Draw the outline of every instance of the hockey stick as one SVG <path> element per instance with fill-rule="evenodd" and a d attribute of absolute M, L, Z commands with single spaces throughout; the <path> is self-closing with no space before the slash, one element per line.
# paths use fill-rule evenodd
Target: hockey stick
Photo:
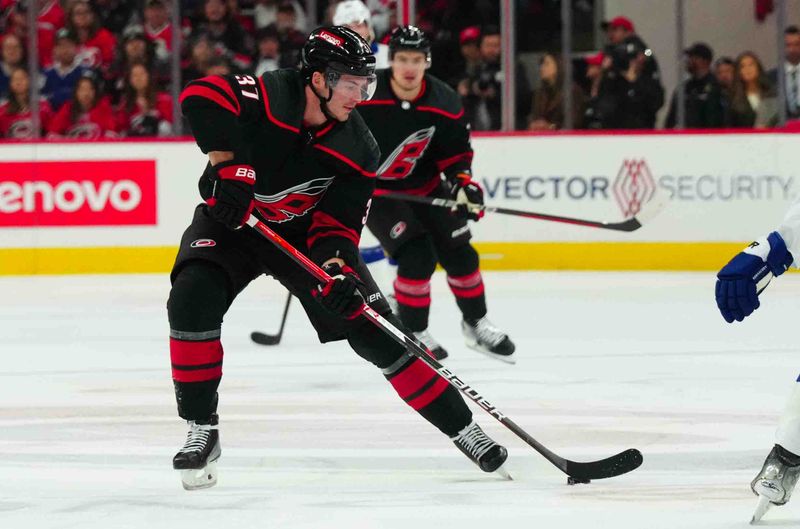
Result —
<path fill-rule="evenodd" d="M 447 381 L 538 452 L 559 469 L 570 477 L 570 483 L 613 477 L 629 472 L 639 467 L 643 460 L 641 453 L 636 449 L 629 449 L 605 459 L 589 462 L 576 462 L 565 459 L 554 453 L 535 439 L 479 394 L 477 390 L 464 382 L 454 373 L 429 356 L 426 350 L 407 335 L 398 329 L 365 303 L 361 308 L 363 316 L 404 347 L 409 352 L 427 364 Z M 319 266 L 291 245 L 252 214 L 246 222 L 318 280 L 328 282 L 331 278 Z"/>
<path fill-rule="evenodd" d="M 287 292 L 287 297 L 278 333 L 274 335 L 267 334 L 256 331 L 251 333 L 251 340 L 257 344 L 262 345 L 276 345 L 280 343 L 284 329 L 292 296 L 291 292 Z"/>
<path fill-rule="evenodd" d="M 634 216 L 619 222 L 597 221 L 526 211 L 483 205 L 479 209 L 486 212 L 517 216 L 535 219 L 583 226 L 617 231 L 632 232 L 642 227 L 643 223 L 649 220 L 657 214 L 663 206 L 663 202 L 654 197 L 644 205 L 641 211 Z M 382 198 L 386 198 L 448 208 L 453 208 L 459 205 L 457 201 L 448 199 L 389 192 L 378 196 Z"/>

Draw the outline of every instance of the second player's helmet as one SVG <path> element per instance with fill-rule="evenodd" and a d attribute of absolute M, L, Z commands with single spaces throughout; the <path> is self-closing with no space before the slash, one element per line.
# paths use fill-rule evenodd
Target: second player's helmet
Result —
<path fill-rule="evenodd" d="M 415 26 L 411 25 L 396 27 L 390 34 L 389 44 L 389 54 L 390 60 L 394 58 L 394 54 L 398 51 L 409 50 L 423 52 L 430 61 L 430 50 L 431 46 L 430 41 L 423 31 Z"/>
<path fill-rule="evenodd" d="M 334 88 L 342 74 L 366 77 L 370 80 L 364 94 L 364 99 L 369 99 L 374 92 L 375 84 L 375 58 L 369 45 L 355 32 L 345 27 L 338 26 L 316 28 L 309 36 L 302 50 L 302 61 L 303 73 L 306 83 L 310 83 L 313 72 L 317 71 L 323 73 L 330 87 Z"/>

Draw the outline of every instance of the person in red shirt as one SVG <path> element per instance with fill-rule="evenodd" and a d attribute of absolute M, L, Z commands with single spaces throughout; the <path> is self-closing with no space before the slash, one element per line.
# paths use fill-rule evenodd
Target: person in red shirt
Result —
<path fill-rule="evenodd" d="M 43 0 L 39 0 L 40 11 L 37 21 L 38 51 L 39 66 L 46 68 L 52 65 L 52 52 L 54 45 L 56 31 L 63 26 L 63 10 L 59 20 L 58 13 L 60 6 L 56 10 L 55 6 L 48 7 Z M 28 2 L 12 2 L 6 24 L 6 33 L 16 35 L 23 43 L 27 43 L 27 8 Z M 57 7 L 57 2 L 53 2 Z"/>
<path fill-rule="evenodd" d="M 38 20 L 40 26 L 46 27 L 52 31 L 55 32 L 65 26 L 65 14 L 58 0 L 38 0 L 39 11 Z"/>
<path fill-rule="evenodd" d="M 150 73 L 144 64 L 139 63 L 131 66 L 125 78 L 125 86 L 120 104 L 117 109 L 118 129 L 122 135 L 131 137 L 152 136 L 166 136 L 171 133 L 173 116 L 172 107 L 172 100 L 169 94 L 157 91 L 155 83 Z"/>
<path fill-rule="evenodd" d="M 45 98 L 41 98 L 39 102 L 40 130 L 34 129 L 33 116 L 30 105 L 30 78 L 28 73 L 25 69 L 19 68 L 13 71 L 10 78 L 10 90 L 7 101 L 0 105 L 0 137 L 11 139 L 33 139 L 41 137 L 41 130 L 46 129 L 52 115 L 51 107 Z"/>
<path fill-rule="evenodd" d="M 89 140 L 103 138 L 116 137 L 116 124 L 111 106 L 107 99 L 100 97 L 99 83 L 95 75 L 88 74 L 78 80 L 72 100 L 62 106 L 59 111 L 49 123 L 47 138 L 63 138 L 63 137 Z"/>
<path fill-rule="evenodd" d="M 85 0 L 78 0 L 69 7 L 67 26 L 78 38 L 79 46 L 78 58 L 83 66 L 100 70 L 105 76 L 110 68 L 113 60 L 116 43 L 116 39 L 110 31 L 102 27 L 89 2 Z"/>
<path fill-rule="evenodd" d="M 157 60 L 169 61 L 169 53 L 172 48 L 172 26 L 170 22 L 169 13 L 166 6 L 162 0 L 146 0 L 143 12 L 143 28 L 146 36 L 155 46 Z"/>

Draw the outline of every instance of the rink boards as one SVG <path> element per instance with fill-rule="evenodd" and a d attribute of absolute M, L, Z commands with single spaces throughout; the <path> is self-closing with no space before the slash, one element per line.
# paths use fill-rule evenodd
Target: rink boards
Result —
<path fill-rule="evenodd" d="M 787 133 L 657 134 L 484 135 L 474 138 L 474 173 L 483 186 L 488 204 L 517 209 L 596 220 L 619 221 L 633 214 L 653 196 L 666 202 L 660 214 L 635 232 L 625 233 L 491 214 L 473 227 L 473 236 L 482 255 L 483 269 L 637 269 L 700 270 L 717 268 L 746 242 L 776 227 L 798 190 L 796 171 L 800 164 L 800 154 L 795 136 Z M 25 143 L 0 145 L 0 274 L 67 273 L 161 272 L 169 270 L 181 235 L 199 198 L 196 184 L 206 159 L 193 143 L 185 141 L 135 142 Z M 374 244 L 374 237 L 365 233 L 363 244 Z"/>

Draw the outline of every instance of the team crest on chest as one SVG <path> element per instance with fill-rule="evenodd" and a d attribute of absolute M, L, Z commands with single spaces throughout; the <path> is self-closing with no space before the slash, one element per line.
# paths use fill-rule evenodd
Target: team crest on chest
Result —
<path fill-rule="evenodd" d="M 324 192 L 333 181 L 334 177 L 316 179 L 303 183 L 273 195 L 267 195 L 255 194 L 256 208 L 266 221 L 282 223 L 304 215 L 316 206 Z"/>
<path fill-rule="evenodd" d="M 426 151 L 432 139 L 436 129 L 434 125 L 431 127 L 414 132 L 404 140 L 400 144 L 384 162 L 377 172 L 378 178 L 388 180 L 403 179 L 409 176 Z"/>

